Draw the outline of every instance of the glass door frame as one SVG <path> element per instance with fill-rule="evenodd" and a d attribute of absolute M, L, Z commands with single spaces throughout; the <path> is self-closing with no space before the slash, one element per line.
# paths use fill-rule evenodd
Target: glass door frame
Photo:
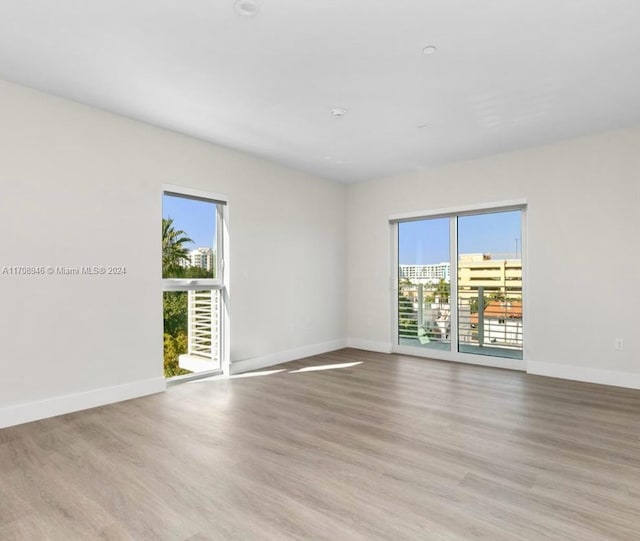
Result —
<path fill-rule="evenodd" d="M 229 375 L 230 361 L 229 300 L 229 233 L 228 229 L 229 217 L 229 208 L 227 196 L 196 189 L 166 184 L 162 186 L 162 196 L 169 195 L 211 202 L 216 204 L 216 277 L 212 279 L 186 279 L 162 278 L 162 292 L 218 290 L 220 297 L 220 314 L 219 323 L 220 349 L 219 353 L 220 359 L 219 368 L 185 375 L 176 376 L 166 379 L 167 385 L 185 382 L 223 374 Z"/>
<path fill-rule="evenodd" d="M 525 371 L 527 355 L 528 299 L 527 290 L 528 286 L 527 257 L 527 200 L 519 199 L 484 204 L 391 215 L 389 219 L 391 234 L 391 303 L 392 325 L 391 334 L 392 340 L 391 351 L 395 353 L 464 363 Z M 523 346 L 521 359 L 513 359 L 481 354 L 463 353 L 458 351 L 459 326 L 458 321 L 458 217 L 502 212 L 521 211 L 521 244 L 523 328 L 522 333 Z M 434 350 L 399 344 L 399 319 L 398 306 L 399 284 L 399 222 L 414 221 L 437 218 L 449 218 L 450 295 L 450 350 Z"/>

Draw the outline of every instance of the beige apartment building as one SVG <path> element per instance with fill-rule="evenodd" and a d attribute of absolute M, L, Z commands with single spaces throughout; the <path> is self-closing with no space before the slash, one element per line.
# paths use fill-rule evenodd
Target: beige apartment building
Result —
<path fill-rule="evenodd" d="M 489 255 L 479 253 L 475 254 L 461 254 L 458 266 L 458 294 L 460 300 L 478 297 L 478 287 L 483 287 L 485 295 L 490 295 L 501 292 L 506 298 L 517 299 L 521 298 L 522 292 L 522 264 L 521 259 L 492 259 Z"/>

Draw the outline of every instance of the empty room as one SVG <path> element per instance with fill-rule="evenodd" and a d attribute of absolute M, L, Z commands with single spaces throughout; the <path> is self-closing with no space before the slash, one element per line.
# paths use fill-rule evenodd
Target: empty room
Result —
<path fill-rule="evenodd" d="M 499 1 L 370 0 L 309 2 L 289 0 L 93 0 L 0 0 L 0 338 L 0 540 L 539 540 L 635 540 L 640 538 L 640 366 L 638 281 L 640 262 L 640 3 L 629 0 Z"/>

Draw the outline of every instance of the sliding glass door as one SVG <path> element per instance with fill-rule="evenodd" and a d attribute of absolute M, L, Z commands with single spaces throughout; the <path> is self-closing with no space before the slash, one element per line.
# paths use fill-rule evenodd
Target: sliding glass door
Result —
<path fill-rule="evenodd" d="M 395 305 L 396 349 L 424 355 L 450 359 L 468 355 L 480 355 L 510 359 L 523 359 L 523 292 L 522 237 L 523 207 L 476 212 L 467 212 L 397 221 L 394 225 L 397 233 L 397 301 Z"/>

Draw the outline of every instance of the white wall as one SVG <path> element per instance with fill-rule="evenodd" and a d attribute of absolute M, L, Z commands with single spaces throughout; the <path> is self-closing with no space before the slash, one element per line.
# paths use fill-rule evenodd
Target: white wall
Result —
<path fill-rule="evenodd" d="M 638 286 L 640 263 L 640 132 L 639 127 L 458 164 L 442 168 L 352 185 L 348 192 L 348 251 L 349 257 L 348 308 L 349 337 L 352 344 L 384 350 L 391 347 L 390 239 L 388 217 L 395 213 L 421 211 L 522 198 L 528 200 L 528 259 L 529 315 L 525 355 L 529 372 L 640 388 L 640 349 L 638 335 L 640 290 Z M 624 337 L 625 351 L 613 351 L 614 337 Z"/>
<path fill-rule="evenodd" d="M 162 388 L 162 321 L 160 255 L 161 189 L 166 182 L 229 195 L 231 254 L 231 359 L 247 368 L 314 351 L 333 349 L 345 343 L 345 244 L 345 187 L 252 157 L 0 81 L 0 229 L 3 233 L 0 267 L 16 265 L 126 265 L 128 272 L 125 277 L 57 276 L 12 277 L 0 274 L 0 426 Z"/>

